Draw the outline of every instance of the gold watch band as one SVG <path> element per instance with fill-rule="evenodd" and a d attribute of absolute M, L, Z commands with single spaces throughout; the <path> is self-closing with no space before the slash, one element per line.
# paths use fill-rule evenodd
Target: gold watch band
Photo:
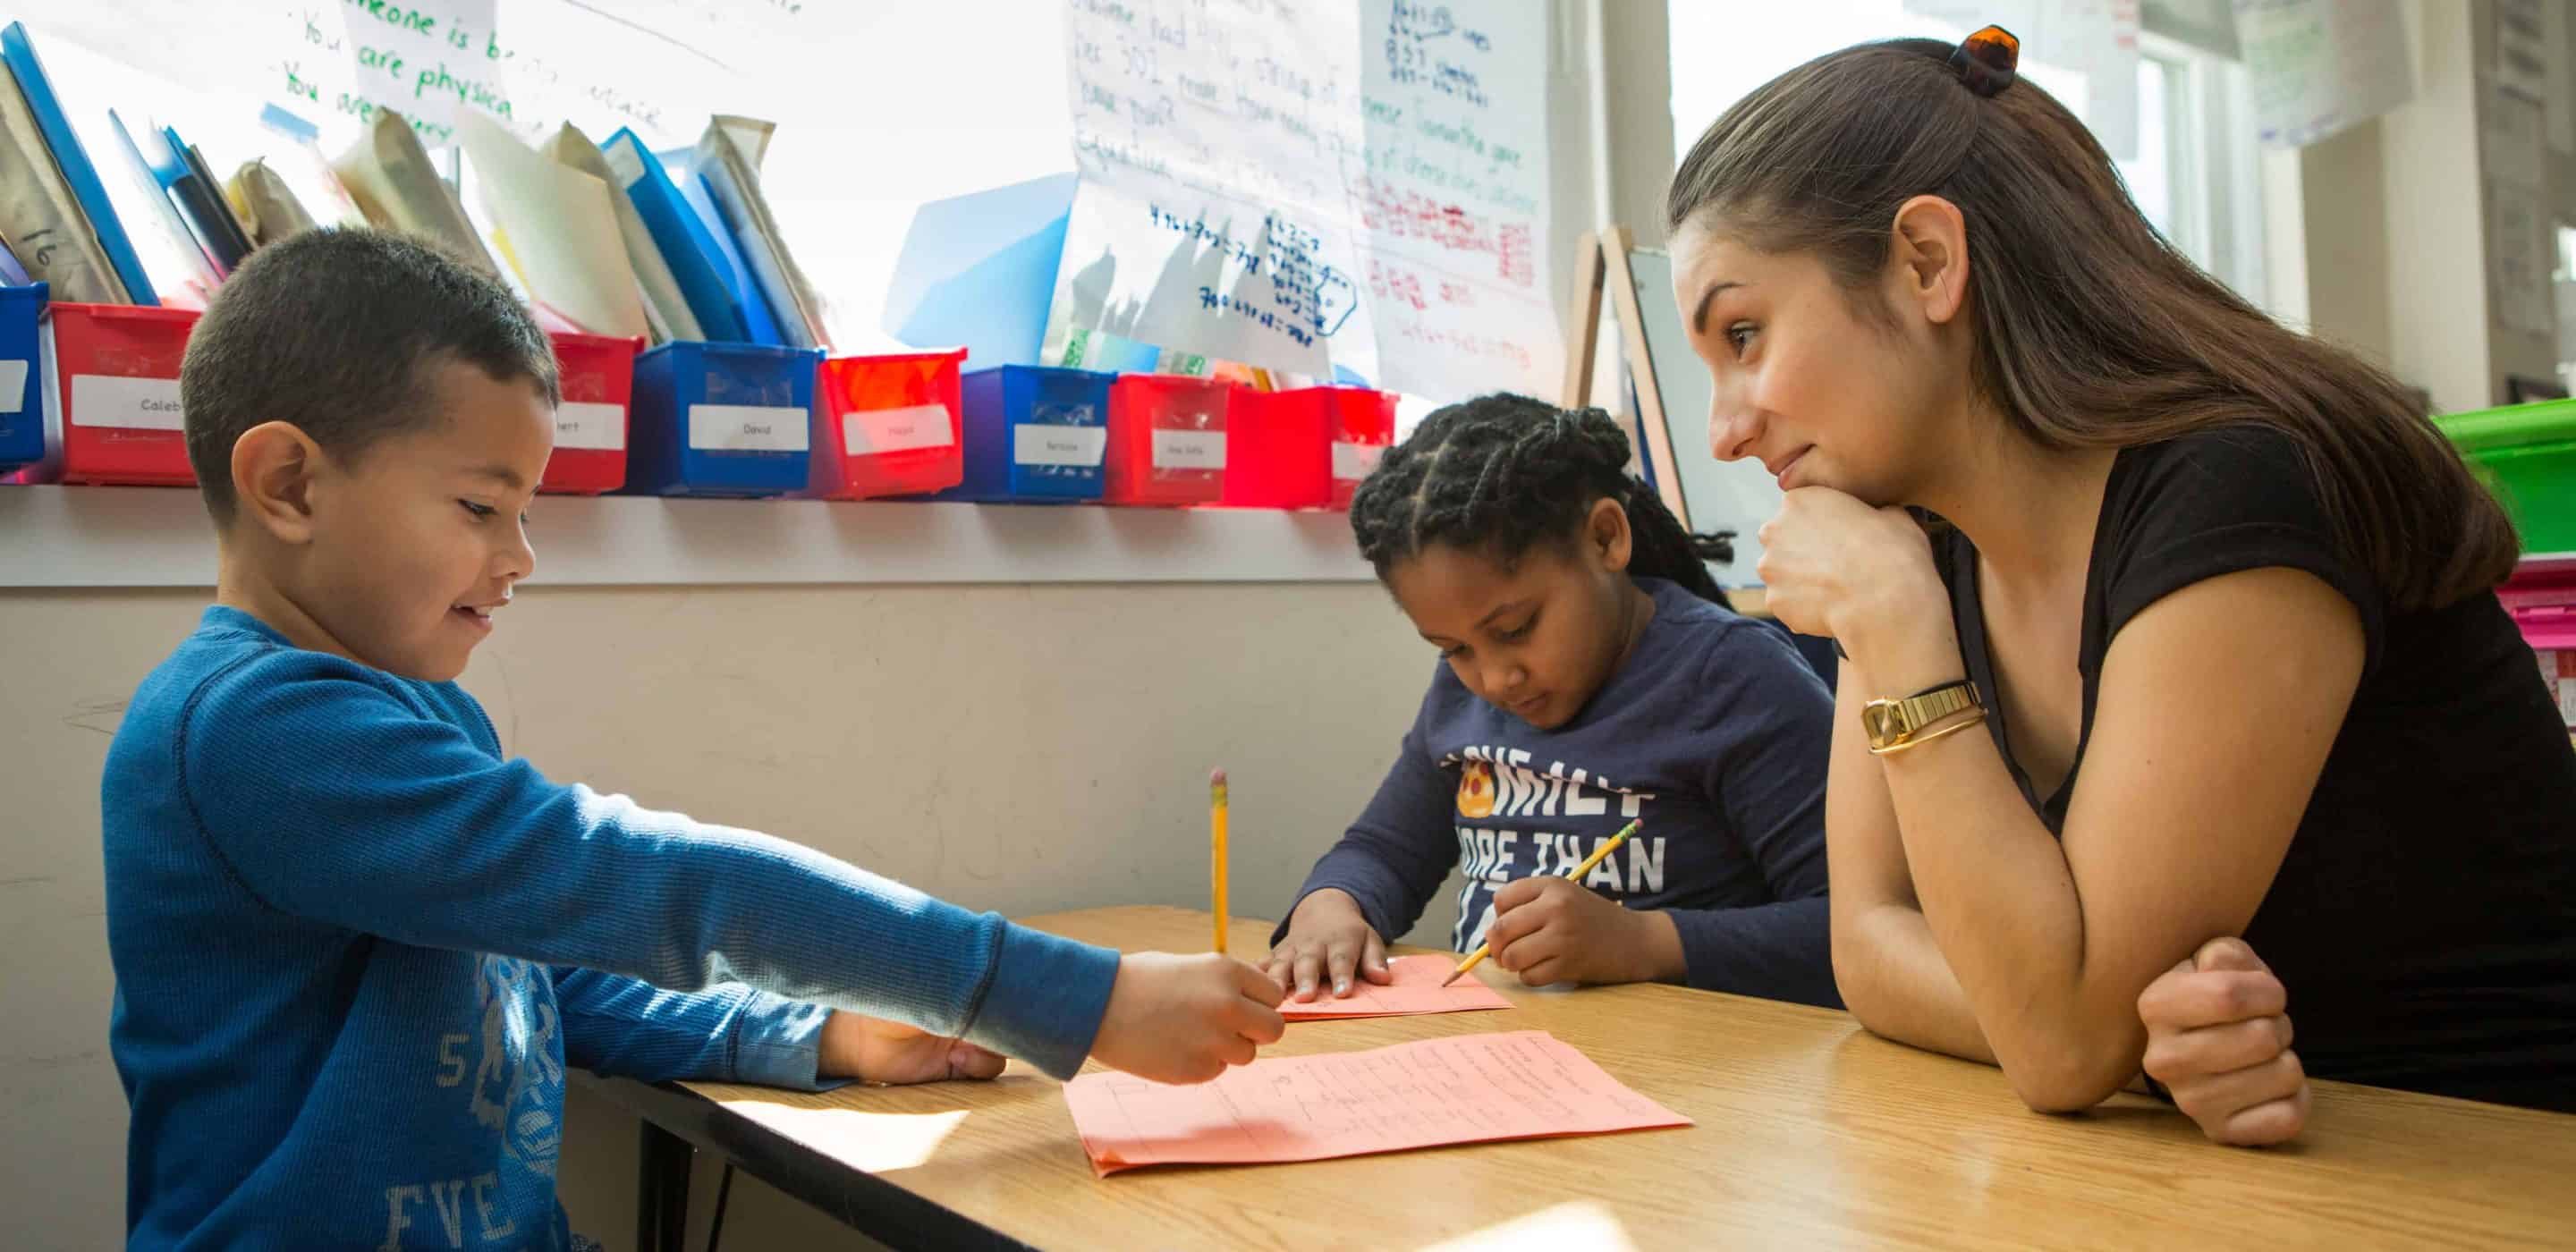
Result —
<path fill-rule="evenodd" d="M 1971 680 L 1963 679 L 1907 698 L 1872 701 L 1862 709 L 1863 724 L 1872 751 L 1881 751 L 1906 744 L 1929 726 L 1953 716 L 1970 711 L 1983 712 L 1983 705 Z"/>

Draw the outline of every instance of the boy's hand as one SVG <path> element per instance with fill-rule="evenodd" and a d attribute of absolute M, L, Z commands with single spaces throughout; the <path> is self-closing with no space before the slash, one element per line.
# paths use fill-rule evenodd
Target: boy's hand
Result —
<path fill-rule="evenodd" d="M 1277 1009 L 1281 988 L 1253 967 L 1227 956 L 1143 953 L 1123 955 L 1091 1055 L 1103 1064 L 1159 1083 L 1201 1083 L 1217 1077 L 1227 1066 L 1245 1064 L 1254 1059 L 1257 1045 L 1276 1042 L 1285 1030 Z"/>
<path fill-rule="evenodd" d="M 936 1036 L 911 1026 L 836 1010 L 826 1020 L 819 1040 L 818 1075 L 825 1078 L 854 1078 L 873 1083 L 896 1085 L 959 1079 L 991 1079 L 1003 1072 L 1005 1057 L 976 1045 Z"/>
<path fill-rule="evenodd" d="M 1498 888 L 1492 897 L 1497 916 L 1484 933 L 1494 963 L 1534 987 L 1563 982 L 1606 983 L 1677 980 L 1686 972 L 1677 928 L 1661 911 L 1631 911 L 1561 876 L 1521 878 Z"/>
<path fill-rule="evenodd" d="M 1381 985 L 1392 982 L 1381 939 L 1365 920 L 1354 898 L 1340 888 L 1322 888 L 1307 895 L 1292 913 L 1287 931 L 1264 965 L 1265 972 L 1283 989 L 1292 989 L 1300 1002 L 1316 999 L 1320 980 L 1328 974 L 1334 997 L 1349 995 L 1354 974 Z"/>
<path fill-rule="evenodd" d="M 2139 996 L 2139 1012 L 2149 1032 L 2143 1069 L 2167 1087 L 2177 1107 L 2193 1118 L 2211 1141 L 2244 1147 L 2284 1142 L 2299 1134 L 2310 1106 L 2310 1089 L 2292 1043 L 2284 985 L 2241 939 L 2223 937 L 2204 944 L 2195 955 L 2153 981 Z"/>

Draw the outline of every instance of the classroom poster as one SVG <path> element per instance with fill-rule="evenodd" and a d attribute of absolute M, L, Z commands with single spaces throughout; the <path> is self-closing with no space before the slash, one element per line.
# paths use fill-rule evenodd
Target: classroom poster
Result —
<path fill-rule="evenodd" d="M 2395 0 L 2235 0 L 2239 37 L 2253 89 L 2259 139 L 2269 146 L 2296 147 L 2314 143 L 2409 101 L 2414 91 L 2413 69 L 2402 18 Z"/>
<path fill-rule="evenodd" d="M 1564 369 L 1551 264 L 1545 86 L 1549 71 L 1546 8 L 1494 1 L 1429 6 L 1401 0 L 1299 6 L 1204 4 L 1183 0 L 1067 0 L 1069 91 L 1080 176 L 1041 358 L 1050 363 L 1087 364 L 1099 343 L 1129 341 L 1311 376 L 1351 375 L 1392 390 L 1443 398 L 1499 389 L 1552 393 Z"/>
<path fill-rule="evenodd" d="M 627 125 L 658 146 L 693 143 L 711 112 L 789 117 L 832 46 L 866 31 L 871 18 L 859 7 L 757 0 L 719 5 L 696 0 L 394 0 L 310 0 L 306 3 L 206 3 L 202 0 L 83 0 L 47 8 L 34 21 L 41 35 L 58 35 L 192 90 L 246 94 L 279 104 L 324 132 L 326 147 L 346 142 L 380 109 L 401 112 L 431 149 L 455 144 L 457 121 L 470 110 L 498 122 L 523 140 L 534 140 L 569 118 L 601 133 Z"/>

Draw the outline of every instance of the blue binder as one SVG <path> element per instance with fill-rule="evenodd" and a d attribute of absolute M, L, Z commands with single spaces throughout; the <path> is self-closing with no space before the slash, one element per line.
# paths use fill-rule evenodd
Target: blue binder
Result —
<path fill-rule="evenodd" d="M 707 229 L 664 168 L 659 158 L 629 129 L 619 129 L 602 147 L 616 165 L 619 156 L 640 166 L 641 172 L 625 188 L 709 341 L 754 343 L 748 320 L 719 266 L 726 262 Z"/>
<path fill-rule="evenodd" d="M 133 304 L 155 306 L 160 303 L 91 163 L 58 102 L 24 24 L 13 22 L 0 32 L 0 56 L 9 66 L 66 182 Z"/>

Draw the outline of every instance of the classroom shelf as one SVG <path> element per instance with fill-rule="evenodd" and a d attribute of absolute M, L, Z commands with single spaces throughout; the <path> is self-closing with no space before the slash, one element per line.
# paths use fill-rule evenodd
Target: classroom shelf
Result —
<path fill-rule="evenodd" d="M 530 585 L 652 585 L 1362 582 L 1374 576 L 1354 548 L 1346 516 L 1338 513 L 1010 506 L 900 502 L 751 501 L 544 496 L 530 510 L 539 566 Z M 0 486 L 0 588 L 211 587 L 216 558 L 210 524 L 194 490 L 151 488 Z"/>

